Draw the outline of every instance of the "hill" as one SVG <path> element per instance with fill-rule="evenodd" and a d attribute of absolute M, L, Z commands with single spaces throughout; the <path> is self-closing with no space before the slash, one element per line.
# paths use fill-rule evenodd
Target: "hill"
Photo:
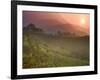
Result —
<path fill-rule="evenodd" d="M 84 66 L 89 65 L 89 41 L 88 36 L 80 37 L 65 37 L 54 35 L 49 35 L 44 33 L 43 30 L 38 29 L 35 25 L 31 25 L 31 26 L 30 28 L 30 24 L 28 27 L 24 27 L 23 42 L 23 68 L 37 68 L 54 67 L 63 67 L 67 66 L 65 67 L 72 66 Z"/>

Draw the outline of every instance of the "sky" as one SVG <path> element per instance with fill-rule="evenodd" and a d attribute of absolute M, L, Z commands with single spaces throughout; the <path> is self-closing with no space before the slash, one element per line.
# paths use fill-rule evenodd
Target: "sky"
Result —
<path fill-rule="evenodd" d="M 75 34 L 84 36 L 85 35 L 89 35 L 90 22 L 89 18 L 90 20 L 90 15 L 88 14 L 70 13 L 65 12 L 67 13 L 62 12 L 64 13 L 56 12 L 57 13 L 53 12 L 43 12 L 27 11 L 23 11 L 23 25 L 24 27 L 32 23 L 33 24 L 37 27 L 42 29 L 47 32 L 55 32 L 59 31 L 64 32 L 70 32 L 75 33 Z"/>

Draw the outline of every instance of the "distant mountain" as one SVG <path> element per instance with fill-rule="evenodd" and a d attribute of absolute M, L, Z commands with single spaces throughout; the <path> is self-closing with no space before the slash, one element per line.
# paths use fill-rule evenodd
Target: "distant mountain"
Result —
<path fill-rule="evenodd" d="M 31 24 L 28 25 L 23 28 L 24 30 L 25 31 L 26 30 L 27 31 L 31 30 L 29 31 L 38 32 L 43 32 L 47 34 L 56 35 L 58 35 L 66 37 L 75 37 L 88 36 L 87 34 L 80 29 L 76 28 L 80 26 L 73 25 L 69 23 L 63 24 L 60 23 L 56 24 L 51 24 L 49 25 L 47 30 L 42 27 L 44 26 L 41 27 L 37 25 L 31 23 Z M 50 26 L 51 26 L 51 27 L 50 28 Z"/>
<path fill-rule="evenodd" d="M 56 25 L 53 27 L 59 27 L 59 26 L 63 28 L 61 29 L 59 29 L 54 32 L 64 36 L 75 37 L 88 36 L 88 34 L 81 29 L 77 27 L 81 27 L 80 26 L 69 24 L 71 23 L 68 23 L 64 24 Z"/>

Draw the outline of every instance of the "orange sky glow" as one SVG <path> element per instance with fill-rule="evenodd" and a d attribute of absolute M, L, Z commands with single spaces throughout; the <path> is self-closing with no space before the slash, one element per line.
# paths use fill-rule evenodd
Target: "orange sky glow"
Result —
<path fill-rule="evenodd" d="M 85 34 L 88 35 L 89 35 L 90 19 L 89 21 L 90 17 L 90 15 L 88 14 L 71 13 L 58 13 L 44 12 L 38 12 L 28 11 L 24 11 L 23 14 L 23 23 L 24 25 L 28 25 L 29 23 L 33 23 L 39 26 L 41 26 L 41 28 L 49 30 L 56 30 L 58 28 L 60 31 L 61 29 L 64 30 L 66 29 L 66 31 L 73 29 L 71 30 L 74 32 L 76 31 L 77 33 L 79 29 L 80 32 L 84 32 L 84 36 Z M 64 26 L 57 27 L 59 25 L 63 25 Z M 57 26 L 55 26 L 56 24 Z M 68 26 L 69 25 L 71 26 Z"/>

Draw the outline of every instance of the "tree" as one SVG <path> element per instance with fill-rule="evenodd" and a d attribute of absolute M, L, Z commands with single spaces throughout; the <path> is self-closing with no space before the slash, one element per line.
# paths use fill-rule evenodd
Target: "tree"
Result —
<path fill-rule="evenodd" d="M 33 24 L 28 24 L 30 25 L 26 26 L 27 30 L 39 32 L 42 32 L 43 30 L 39 28 L 38 28 Z"/>

